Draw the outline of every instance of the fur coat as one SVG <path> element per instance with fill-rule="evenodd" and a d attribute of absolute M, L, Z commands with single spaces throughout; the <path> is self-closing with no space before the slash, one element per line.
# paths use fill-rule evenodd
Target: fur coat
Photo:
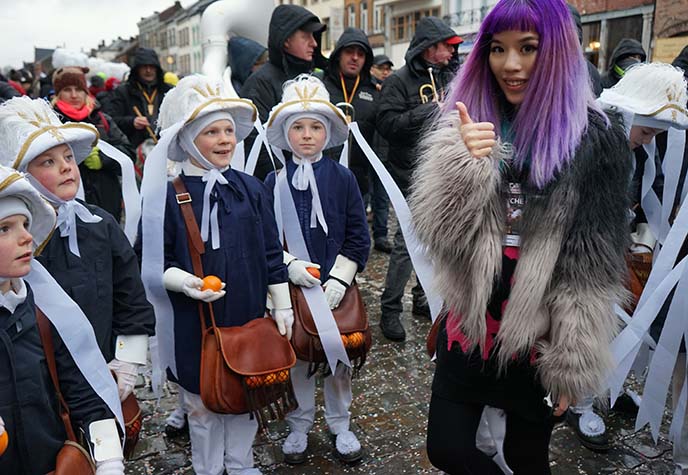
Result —
<path fill-rule="evenodd" d="M 589 125 L 573 160 L 541 191 L 524 184 L 527 200 L 523 213 L 520 255 L 509 299 L 499 328 L 497 357 L 503 370 L 514 355 L 526 355 L 535 345 L 540 355 L 536 363 L 543 387 L 555 398 L 564 395 L 575 401 L 599 391 L 612 363 L 609 345 L 616 333 L 618 320 L 612 306 L 625 300 L 624 286 L 626 271 L 624 256 L 628 238 L 628 187 L 631 171 L 631 157 L 628 143 L 622 128 L 613 118 L 611 128 L 597 113 L 589 112 Z M 502 239 L 505 232 L 507 200 L 503 173 L 508 159 L 506 148 L 499 149 L 490 158 L 478 159 L 471 157 L 460 137 L 458 119 L 444 117 L 421 143 L 418 169 L 414 177 L 410 205 L 418 238 L 426 248 L 435 268 L 435 286 L 448 308 L 461 315 L 460 328 L 471 341 L 484 345 L 486 333 L 486 310 L 495 281 L 501 273 Z"/>

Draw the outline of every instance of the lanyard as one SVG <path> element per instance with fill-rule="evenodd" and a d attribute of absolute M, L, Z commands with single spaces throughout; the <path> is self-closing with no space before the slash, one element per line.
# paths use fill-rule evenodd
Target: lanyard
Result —
<path fill-rule="evenodd" d="M 340 80 L 344 98 L 344 102 L 351 104 L 356 92 L 360 82 L 360 73 L 357 77 L 354 85 L 350 95 L 349 95 L 347 91 L 343 74 L 340 71 Z M 347 113 L 346 112 L 348 118 L 348 111 Z"/>
<path fill-rule="evenodd" d="M 154 101 L 158 92 L 156 88 L 150 96 L 142 87 L 139 83 L 138 86 L 144 97 L 147 102 L 147 107 L 148 115 L 151 116 L 154 114 Z"/>

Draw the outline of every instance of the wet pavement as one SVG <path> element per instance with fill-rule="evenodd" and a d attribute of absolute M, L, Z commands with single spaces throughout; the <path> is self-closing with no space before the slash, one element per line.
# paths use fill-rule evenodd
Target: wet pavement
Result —
<path fill-rule="evenodd" d="M 407 332 L 407 341 L 395 344 L 384 338 L 379 329 L 379 301 L 384 285 L 388 255 L 372 250 L 368 267 L 357 279 L 366 304 L 373 333 L 373 346 L 360 376 L 354 383 L 354 398 L 352 406 L 352 427 L 367 452 L 361 463 L 350 468 L 336 461 L 330 437 L 320 409 L 316 415 L 315 425 L 309 436 L 310 457 L 306 463 L 293 468 L 283 462 L 280 446 L 287 433 L 285 423 L 272 423 L 266 433 L 258 436 L 254 448 L 256 461 L 263 474 L 441 474 L 429 463 L 425 450 L 425 433 L 433 365 L 425 352 L 425 339 L 430 327 L 429 320 L 411 315 L 411 285 L 407 286 L 404 304 L 403 322 Z M 611 411 L 606 423 L 614 445 L 607 454 L 597 454 L 581 446 L 572 430 L 564 424 L 557 427 L 553 435 L 550 454 L 553 475 L 642 474 L 671 475 L 673 471 L 667 421 L 663 425 L 658 444 L 654 443 L 648 430 L 633 432 L 634 417 Z M 176 402 L 176 396 L 167 390 L 159 405 L 148 388 L 142 387 L 137 390 L 144 415 L 143 431 L 133 460 L 126 464 L 126 474 L 192 474 L 188 436 L 168 440 L 164 433 L 165 418 Z M 322 408 L 322 390 L 317 397 Z"/>

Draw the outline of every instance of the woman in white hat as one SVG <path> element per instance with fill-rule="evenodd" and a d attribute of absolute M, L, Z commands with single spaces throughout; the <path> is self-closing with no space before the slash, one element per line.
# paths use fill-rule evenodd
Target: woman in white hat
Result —
<path fill-rule="evenodd" d="M 10 168 L 0 167 L 0 435 L 7 431 L 8 446 L 0 458 L 0 474 L 45 474 L 54 471 L 57 455 L 66 439 L 65 428 L 59 413 L 57 396 L 51 380 L 45 369 L 45 352 L 36 322 L 34 291 L 45 293 L 51 290 L 32 288 L 23 278 L 31 271 L 34 254 L 39 253 L 50 237 L 56 222 L 54 211 L 21 174 Z M 52 333 L 59 385 L 70 411 L 74 428 L 83 430 L 89 440 L 99 443 L 89 446 L 96 459 L 96 475 L 122 475 L 124 471 L 122 452 L 118 431 L 112 412 L 82 374 L 59 331 L 59 326 L 55 326 Z M 55 318 L 54 309 L 42 307 L 51 321 Z M 91 335 L 93 351 L 98 351 Z"/>
<path fill-rule="evenodd" d="M 160 363 L 154 371 L 154 380 L 159 369 L 169 369 L 182 389 L 184 406 L 188 416 L 194 471 L 200 475 L 240 474 L 245 475 L 261 473 L 254 467 L 252 444 L 259 425 L 248 414 L 225 415 L 212 412 L 204 406 L 200 396 L 201 332 L 198 301 L 212 302 L 216 322 L 219 327 L 240 326 L 265 314 L 267 294 L 275 305 L 272 315 L 281 333 L 288 336 L 293 319 L 287 281 L 288 277 L 277 232 L 270 190 L 256 178 L 234 170 L 230 166 L 237 142 L 242 141 L 252 130 L 256 115 L 255 106 L 248 100 L 227 97 L 220 83 L 199 75 L 185 77 L 164 98 L 160 111 L 161 140 L 147 159 L 142 188 L 143 200 L 143 278 L 150 297 L 156 308 Z M 181 204 L 190 201 L 205 247 L 201 259 L 204 274 L 218 277 L 223 282 L 220 290 L 202 290 L 203 280 L 194 274 Z M 182 198 L 166 178 L 167 159 L 181 163 L 180 179 L 189 194 Z"/>
<path fill-rule="evenodd" d="M 62 124 L 49 104 L 44 100 L 21 97 L 6 102 L 0 108 L 0 163 L 26 173 L 29 180 L 57 211 L 57 225 L 59 229 L 46 244 L 39 260 L 85 313 L 93 328 L 102 354 L 117 377 L 120 396 L 122 401 L 134 390 L 139 366 L 146 364 L 148 339 L 154 332 L 154 312 L 146 298 L 140 275 L 137 257 L 127 237 L 111 215 L 95 205 L 87 204 L 76 198 L 80 180 L 79 165 L 89 154 L 99 138 L 96 127 L 85 123 L 70 123 Z"/>
<path fill-rule="evenodd" d="M 333 160 L 323 159 L 322 150 L 343 144 L 349 135 L 345 117 L 329 100 L 329 94 L 321 81 L 314 76 L 302 75 L 284 84 L 282 102 L 274 107 L 268 120 L 267 135 L 270 145 L 291 152 L 293 156 L 285 163 L 286 175 L 269 174 L 265 181 L 271 188 L 276 186 L 275 194 L 284 206 L 285 198 L 278 188 L 288 186 L 289 195 L 293 199 L 300 226 L 291 227 L 285 215 L 284 224 L 286 238 L 290 251 L 294 252 L 293 234 L 302 234 L 306 249 L 302 250 L 300 258 L 285 252 L 285 261 L 288 265 L 290 282 L 308 288 L 323 284 L 325 299 L 331 310 L 338 307 L 347 289 L 352 283 L 357 272 L 362 271 L 367 261 L 370 247 L 370 240 L 362 198 L 353 173 Z M 340 460 L 349 463 L 357 462 L 362 456 L 361 444 L 350 430 L 350 406 L 352 401 L 351 368 L 339 363 L 324 380 L 325 417 L 331 432 L 335 438 L 335 448 Z M 287 463 L 297 464 L 306 461 L 307 435 L 313 424 L 315 412 L 315 378 L 308 375 L 308 362 L 298 361 L 292 372 L 292 379 L 299 407 L 286 416 L 291 431 L 282 448 Z M 310 267 L 320 268 L 320 279 L 315 278 L 306 270 Z"/>

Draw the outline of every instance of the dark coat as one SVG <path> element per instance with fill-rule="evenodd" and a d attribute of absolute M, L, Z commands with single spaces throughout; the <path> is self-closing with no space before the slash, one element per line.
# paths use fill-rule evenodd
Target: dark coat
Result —
<path fill-rule="evenodd" d="M 437 103 L 431 102 L 422 104 L 419 92 L 420 87 L 431 83 L 428 70 L 430 66 L 422 59 L 422 53 L 432 45 L 457 35 L 454 31 L 438 18 L 425 16 L 418 24 L 416 31 L 405 56 L 406 64 L 386 79 L 381 92 L 377 116 L 377 125 L 379 133 L 389 142 L 388 166 L 393 177 L 403 193 L 407 193 L 416 160 L 415 150 L 419 140 L 423 137 L 425 127 L 438 110 Z M 454 74 L 449 66 L 438 70 L 432 67 L 438 94 L 443 94 Z"/>
<path fill-rule="evenodd" d="M 92 325 L 100 348 L 107 362 L 114 358 L 116 337 L 120 335 L 154 335 L 155 318 L 152 306 L 147 300 L 141 279 L 137 257 L 123 232 L 112 216 L 95 206 L 85 205 L 92 213 L 103 218 L 99 223 L 85 223 L 77 218 L 77 235 L 81 259 L 69 251 L 68 237 L 61 237 L 57 229 L 38 259 L 60 285 L 80 307 Z"/>
<path fill-rule="evenodd" d="M 0 81 L 0 104 L 5 101 L 10 99 L 14 97 L 20 97 L 21 95 L 15 88 L 5 81 Z"/>
<path fill-rule="evenodd" d="M 366 36 L 361 29 L 347 28 L 340 37 L 331 55 L 327 73 L 323 81 L 330 95 L 330 101 L 334 104 L 344 102 L 344 96 L 341 84 L 339 61 L 342 50 L 348 46 L 355 45 L 361 46 L 366 53 L 366 59 L 360 77 L 360 81 L 356 93 L 351 102 L 355 110 L 355 119 L 366 141 L 372 145 L 375 133 L 375 121 L 377 110 L 377 101 L 379 101 L 379 93 L 371 80 L 370 69 L 373 59 L 373 53 Z M 362 195 L 368 193 L 368 161 L 356 142 L 350 152 L 349 167 L 355 176 Z M 337 160 L 339 159 L 342 147 L 328 150 L 326 155 Z M 349 92 L 353 90 L 356 80 L 355 78 L 345 78 L 345 86 Z"/>
<path fill-rule="evenodd" d="M 296 190 L 291 183 L 297 167 L 293 160 L 287 160 L 287 178 L 311 261 L 321 266 L 321 282 L 325 282 L 338 254 L 340 254 L 357 263 L 359 273 L 363 270 L 368 259 L 370 248 L 370 238 L 362 198 L 352 172 L 334 161 L 326 159 L 322 159 L 312 164 L 328 229 L 327 236 L 320 225 L 315 228 L 310 228 L 310 221 L 312 205 L 312 197 L 310 189 L 304 191 Z M 275 183 L 275 173 L 273 172 L 266 178 L 266 185 L 273 190 Z"/>
<path fill-rule="evenodd" d="M 99 155 L 103 167 L 99 170 L 89 169 L 85 164 L 81 163 L 79 168 L 84 188 L 85 201 L 101 208 L 110 213 L 118 223 L 121 217 L 122 209 L 122 195 L 120 182 L 121 170 L 119 163 L 110 158 L 100 151 Z M 98 130 L 100 138 L 121 151 L 133 159 L 135 152 L 128 139 L 109 115 L 104 113 L 97 102 L 94 109 L 89 116 L 81 121 L 94 125 Z M 71 118 L 56 105 L 55 109 L 63 122 L 79 122 L 79 120 Z"/>
<path fill-rule="evenodd" d="M 273 12 L 270 23 L 268 44 L 269 58 L 268 62 L 248 77 L 241 90 L 239 96 L 252 100 L 258 111 L 259 117 L 262 123 L 266 123 L 271 109 L 281 101 L 283 83 L 303 73 L 310 73 L 317 67 L 324 69 L 328 63 L 322 55 L 320 45 L 322 32 L 314 33 L 317 44 L 313 62 L 304 61 L 287 54 L 283 50 L 284 43 L 294 32 L 307 23 L 319 21 L 317 16 L 301 6 L 289 4 L 277 6 Z M 273 167 L 268 155 L 263 147 L 260 155 L 254 176 L 262 180 Z M 254 130 L 246 142 L 245 150 L 250 150 L 257 134 Z"/>
<path fill-rule="evenodd" d="M 622 77 L 614 70 L 615 65 L 625 58 L 632 55 L 639 55 L 644 63 L 646 59 L 646 54 L 640 42 L 634 39 L 624 38 L 618 44 L 613 51 L 610 59 L 608 69 L 601 77 L 602 86 L 604 89 L 613 87 Z"/>
<path fill-rule="evenodd" d="M 56 457 L 66 438 L 64 426 L 58 412 L 58 403 L 48 369 L 36 321 L 33 295 L 27 283 L 27 299 L 11 314 L 6 308 L 0 308 L 0 416 L 4 421 L 9 438 L 8 450 L 0 457 L 0 473 L 10 475 L 43 475 L 54 470 Z M 77 433 L 81 430 L 88 434 L 89 425 L 93 422 L 114 417 L 106 405 L 84 378 L 57 332 L 53 329 L 52 333 L 57 370 L 61 390 L 70 409 L 72 422 Z"/>
<path fill-rule="evenodd" d="M 147 117 L 154 131 L 160 105 L 164 96 L 172 87 L 163 81 L 163 72 L 157 54 L 153 49 L 139 48 L 136 53 L 131 66 L 131 70 L 128 80 L 117 88 L 106 105 L 106 112 L 113 117 L 115 121 L 134 147 L 138 147 L 145 139 L 149 138 L 149 133 L 144 129 L 138 130 L 133 125 L 136 115 L 133 110 L 134 106 L 138 107 L 139 111 Z M 152 65 L 156 65 L 157 73 L 156 81 L 152 84 L 144 84 L 139 80 L 137 68 L 142 65 Z M 155 94 L 153 102 L 154 110 L 152 114 L 148 114 L 148 103 L 143 94 L 144 90 L 150 97 Z"/>
<path fill-rule="evenodd" d="M 228 55 L 228 61 L 231 68 L 231 78 L 233 87 L 238 94 L 247 78 L 252 74 L 252 68 L 256 62 L 263 54 L 267 49 L 262 45 L 250 39 L 236 36 L 231 38 L 228 45 L 229 54 Z"/>
<path fill-rule="evenodd" d="M 223 173 L 230 185 L 217 185 L 210 198 L 211 207 L 217 201 L 219 210 L 218 219 L 221 236 L 220 248 L 215 250 L 207 242 L 202 259 L 204 275 L 215 275 L 226 283 L 226 295 L 212 304 L 217 325 L 221 327 L 240 326 L 255 318 L 262 318 L 265 314 L 268 285 L 287 282 L 288 277 L 273 211 L 273 203 L 270 189 L 254 177 L 230 169 Z M 201 331 L 197 301 L 177 292 L 168 292 L 174 311 L 175 353 L 178 381 L 185 390 L 199 394 L 199 385 Z M 165 215 L 165 268 L 176 267 L 194 274 L 186 233 L 186 228 L 172 183 L 168 185 Z M 192 198 L 192 206 L 197 223 L 200 229 L 205 184 L 200 176 L 188 176 L 181 174 L 182 179 Z"/>

